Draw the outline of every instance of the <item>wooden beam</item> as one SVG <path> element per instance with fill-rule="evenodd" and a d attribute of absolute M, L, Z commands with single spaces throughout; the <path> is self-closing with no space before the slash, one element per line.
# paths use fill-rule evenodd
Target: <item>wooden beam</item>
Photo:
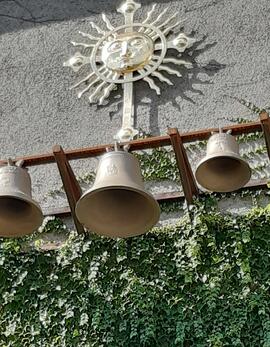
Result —
<path fill-rule="evenodd" d="M 158 203 L 180 201 L 186 198 L 182 191 L 173 191 L 175 192 L 171 192 L 155 194 L 154 196 Z M 254 180 L 250 181 L 243 187 L 239 190 L 239 192 L 245 190 L 259 190 L 268 189 L 269 180 L 265 179 L 261 180 Z M 67 206 L 65 207 L 60 208 L 44 211 L 44 216 L 56 216 L 62 218 L 69 217 L 71 216 L 71 212 L 70 207 Z M 200 195 L 204 195 L 204 192 L 201 192 Z"/>
<path fill-rule="evenodd" d="M 199 190 L 196 183 L 187 155 L 180 135 L 176 127 L 168 129 L 168 134 L 170 137 L 172 146 L 174 150 L 179 171 L 182 185 L 187 203 L 191 204 L 193 200 L 193 197 L 199 195 Z"/>
<path fill-rule="evenodd" d="M 71 214 L 72 215 L 77 232 L 80 234 L 84 233 L 84 228 L 78 220 L 75 212 L 76 202 L 80 199 L 82 192 L 77 180 L 64 152 L 61 146 L 55 145 L 53 148 L 53 154 L 58 167 L 59 171 L 63 184 L 64 189 L 67 197 L 70 208 Z"/>
<path fill-rule="evenodd" d="M 264 111 L 260 113 L 260 120 L 263 131 L 264 136 L 267 149 L 269 160 L 270 158 L 270 119 L 268 113 L 265 111 Z"/>
<path fill-rule="evenodd" d="M 106 152 L 106 148 L 114 148 L 114 143 L 90 147 L 68 150 L 65 153 L 67 160 L 73 160 L 99 156 Z M 153 137 L 131 141 L 125 144 L 130 145 L 130 151 L 140 150 L 165 146 L 169 146 L 171 142 L 170 136 L 163 136 Z M 46 153 L 44 154 L 34 155 L 15 158 L 14 161 L 24 160 L 24 166 L 28 167 L 47 164 L 55 162 L 55 158 L 53 153 Z M 258 131 L 262 131 L 261 122 L 259 121 L 247 123 L 227 126 L 223 127 L 224 132 L 231 130 L 233 135 L 237 135 L 246 133 L 250 133 Z M 211 128 L 183 133 L 181 134 L 182 142 L 185 143 L 201 140 L 205 140 L 209 138 L 212 132 L 218 132 L 219 128 Z M 0 165 L 6 164 L 6 160 L 1 160 Z"/>

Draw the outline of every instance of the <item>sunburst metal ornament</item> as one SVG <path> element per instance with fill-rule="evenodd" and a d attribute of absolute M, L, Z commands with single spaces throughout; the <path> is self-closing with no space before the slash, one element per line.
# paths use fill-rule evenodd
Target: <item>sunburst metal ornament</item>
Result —
<path fill-rule="evenodd" d="M 142 23 L 134 23 L 134 13 L 142 6 L 132 0 L 127 0 L 116 10 L 125 16 L 125 24 L 117 27 L 113 27 L 106 15 L 102 13 L 102 18 L 106 26 L 105 31 L 91 21 L 90 25 L 97 32 L 93 34 L 79 32 L 86 42 L 71 42 L 73 46 L 82 48 L 82 52 L 77 52 L 63 65 L 70 67 L 77 73 L 83 65 L 89 65 L 90 71 L 87 75 L 70 88 L 82 87 L 78 94 L 80 99 L 85 93 L 89 93 L 89 99 L 90 103 L 104 104 L 105 99 L 109 97 L 110 93 L 120 85 L 123 85 L 124 94 L 122 127 L 115 137 L 120 142 L 133 139 L 138 133 L 134 126 L 133 82 L 140 80 L 147 82 L 150 88 L 160 95 L 160 88 L 155 84 L 155 79 L 170 85 L 174 84 L 164 74 L 171 74 L 181 78 L 181 73 L 166 64 L 182 65 L 188 68 L 192 67 L 191 63 L 184 60 L 167 56 L 168 49 L 174 49 L 181 53 L 191 46 L 195 40 L 186 36 L 184 33 L 180 33 L 171 40 L 167 38 L 170 32 L 182 23 L 177 18 L 177 12 L 170 17 L 166 16 L 168 8 L 164 9 L 159 15 L 155 16 L 156 3 L 154 4 Z"/>

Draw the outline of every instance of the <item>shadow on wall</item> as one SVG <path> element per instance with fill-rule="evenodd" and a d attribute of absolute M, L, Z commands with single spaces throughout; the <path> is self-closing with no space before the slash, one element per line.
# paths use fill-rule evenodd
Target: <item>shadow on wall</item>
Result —
<path fill-rule="evenodd" d="M 169 86 L 156 80 L 154 81 L 160 88 L 162 96 L 156 95 L 154 91 L 149 89 L 146 82 L 140 81 L 135 84 L 136 102 L 138 106 L 143 105 L 145 106 L 150 116 L 149 123 L 149 129 L 152 135 L 158 135 L 159 131 L 158 108 L 168 100 L 171 101 L 175 109 L 181 111 L 180 106 L 177 99 L 181 98 L 191 103 L 195 103 L 191 96 L 198 94 L 203 94 L 203 88 L 200 89 L 200 85 L 211 83 L 206 76 L 211 77 L 226 67 L 214 60 L 208 62 L 198 63 L 198 57 L 216 45 L 216 42 L 212 43 L 207 43 L 207 35 L 182 54 L 178 55 L 180 58 L 192 63 L 193 67 L 189 69 L 168 64 L 177 70 L 182 74 L 181 79 L 172 75 L 168 76 L 174 86 Z M 79 18 L 87 17 L 105 12 L 105 13 L 114 12 L 121 1 L 95 0 L 61 0 L 57 1 L 53 0 L 15 0 L 0 0 L 0 32 L 5 32 L 23 29 L 39 25 Z M 115 106 L 114 110 L 111 114 L 111 118 L 115 116 L 122 116 L 122 90 L 119 88 L 118 92 L 113 92 L 109 103 Z M 168 3 L 168 0 L 160 0 L 156 1 L 148 0 L 136 0 L 142 3 L 142 7 L 156 2 L 163 3 Z M 176 52 L 174 49 L 172 52 L 168 51 L 166 56 L 177 58 Z M 189 36 L 194 36 L 194 32 Z M 135 113 L 135 123 L 137 118 Z"/>
<path fill-rule="evenodd" d="M 164 100 L 169 100 L 172 102 L 172 106 L 176 108 L 180 114 L 181 110 L 180 103 L 176 100 L 180 98 L 194 104 L 196 103 L 191 96 L 196 94 L 203 95 L 203 88 L 199 87 L 208 84 L 206 85 L 214 83 L 206 79 L 212 77 L 227 66 L 225 64 L 221 64 L 214 60 L 211 60 L 207 62 L 202 62 L 198 63 L 197 59 L 199 56 L 213 47 L 217 44 L 216 42 L 212 43 L 207 43 L 207 35 L 195 43 L 191 48 L 186 50 L 181 56 L 184 60 L 191 62 L 193 66 L 191 69 L 183 68 L 179 71 L 183 74 L 181 78 L 173 77 L 172 80 L 174 87 L 166 88 L 162 92 L 162 99 L 155 94 L 153 100 L 151 100 L 149 114 L 150 114 L 149 125 L 150 133 L 154 135 L 159 135 L 160 133 L 159 128 L 158 107 L 164 103 Z"/>
<path fill-rule="evenodd" d="M 193 44 L 193 46 L 186 50 L 184 53 L 176 55 L 174 50 L 169 50 L 166 56 L 171 57 L 179 58 L 192 63 L 192 68 L 181 67 L 170 64 L 165 64 L 177 70 L 181 73 L 182 77 L 180 78 L 173 75 L 168 76 L 173 85 L 169 86 L 155 79 L 155 83 L 160 87 L 161 95 L 157 95 L 153 90 L 149 89 L 147 84 L 142 80 L 135 84 L 135 95 L 137 107 L 144 104 L 148 109 L 149 117 L 149 131 L 151 135 L 160 135 L 158 111 L 159 107 L 168 101 L 172 102 L 172 106 L 181 113 L 180 104 L 176 101 L 180 98 L 194 104 L 196 102 L 192 99 L 192 95 L 203 95 L 203 87 L 201 91 L 200 86 L 211 84 L 213 83 L 206 78 L 212 77 L 227 66 L 225 64 L 221 64 L 214 60 L 210 60 L 209 62 L 197 63 L 197 58 L 202 54 L 216 45 L 216 42 L 212 43 L 207 43 L 207 36 L 204 36 L 202 39 Z M 115 110 L 110 115 L 111 118 L 116 117 L 122 117 L 122 106 L 121 88 L 117 92 L 113 93 L 110 103 L 115 105 Z M 135 113 L 135 127 L 137 127 L 137 116 Z M 194 37 L 194 32 L 189 35 Z"/>
<path fill-rule="evenodd" d="M 97 15 L 103 12 L 107 13 L 114 12 L 118 6 L 123 1 L 95 0 L 34 0 L 0 0 L 0 34 L 15 31 L 27 29 L 35 26 L 70 20 L 72 19 L 88 17 L 92 15 Z M 170 0 L 141 0 L 140 2 L 142 6 L 154 3 L 168 3 Z"/>

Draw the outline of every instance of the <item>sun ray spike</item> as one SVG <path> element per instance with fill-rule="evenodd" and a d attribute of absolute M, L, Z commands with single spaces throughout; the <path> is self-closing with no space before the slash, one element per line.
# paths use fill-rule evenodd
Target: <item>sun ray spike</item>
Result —
<path fill-rule="evenodd" d="M 117 87 L 116 84 L 111 84 L 105 88 L 103 92 L 103 94 L 99 100 L 99 105 L 102 105 L 105 99 L 109 97 L 110 93 Z"/>
<path fill-rule="evenodd" d="M 181 73 L 180 72 L 169 67 L 164 65 L 160 65 L 158 68 L 158 70 L 162 71 L 166 71 L 168 74 L 175 75 L 178 77 L 182 77 Z"/>
<path fill-rule="evenodd" d="M 104 81 L 103 82 L 99 84 L 94 93 L 92 93 L 89 97 L 89 102 L 92 103 L 94 102 L 95 98 L 104 87 L 107 83 L 108 82 Z"/>
<path fill-rule="evenodd" d="M 82 35 L 82 36 L 87 38 L 91 40 L 97 41 L 101 38 L 99 37 L 95 37 L 90 34 L 82 32 L 83 31 L 79 31 L 79 34 Z"/>
<path fill-rule="evenodd" d="M 106 35 L 106 32 L 104 31 L 98 26 L 93 22 L 88 23 L 90 24 L 92 28 L 96 30 L 99 34 L 104 35 Z"/>
<path fill-rule="evenodd" d="M 163 22 L 156 27 L 159 29 L 163 27 L 169 23 L 173 20 L 176 19 L 177 15 L 178 17 L 178 13 L 173 14 L 171 17 L 168 18 Z"/>
<path fill-rule="evenodd" d="M 151 26 L 155 26 L 157 22 L 158 23 L 162 18 L 163 20 L 163 17 L 166 13 L 168 9 L 169 8 L 165 8 L 155 20 L 151 23 L 150 24 Z M 151 28 L 147 28 L 144 32 L 144 33 L 148 34 L 150 33 L 152 29 Z"/>
<path fill-rule="evenodd" d="M 154 21 L 150 23 L 150 25 L 154 25 L 160 21 L 167 12 L 168 11 L 168 7 L 166 7 L 158 16 Z"/>
<path fill-rule="evenodd" d="M 183 22 L 183 20 L 180 20 L 172 24 L 168 27 L 163 29 L 162 32 L 164 36 L 167 36 L 170 32 L 174 28 Z M 159 36 L 156 34 L 152 36 L 152 40 L 156 40 Z"/>
<path fill-rule="evenodd" d="M 80 47 L 88 48 L 92 48 L 96 45 L 92 44 L 89 44 L 71 41 L 71 44 L 75 47 L 82 46 Z"/>
<path fill-rule="evenodd" d="M 152 8 L 147 12 L 147 16 L 146 17 L 142 23 L 143 24 L 148 24 L 156 8 L 157 4 L 153 4 Z M 143 27 L 141 28 L 137 31 L 141 32 L 145 31 L 145 28 Z"/>
<path fill-rule="evenodd" d="M 87 76 L 75 84 L 70 87 L 69 89 L 71 90 L 77 87 L 83 83 L 87 81 L 92 78 L 95 74 L 95 72 L 90 73 L 88 76 Z"/>
<path fill-rule="evenodd" d="M 159 37 L 156 33 L 157 32 L 151 31 L 146 34 L 154 41 Z"/>
<path fill-rule="evenodd" d="M 150 72 L 148 71 L 152 69 L 151 64 L 150 62 L 147 66 L 146 64 L 141 71 L 143 71 Z"/>
<path fill-rule="evenodd" d="M 154 71 L 152 72 L 152 76 L 153 76 L 157 78 L 162 82 L 166 82 L 169 85 L 173 85 L 173 83 L 167 78 L 163 76 L 160 72 Z"/>
<path fill-rule="evenodd" d="M 77 87 L 83 83 L 90 80 L 91 78 L 95 76 L 95 72 L 93 72 L 91 73 L 81 80 L 69 88 L 71 90 Z M 99 70 L 99 72 L 102 72 L 105 68 L 105 66 L 102 66 Z"/>
<path fill-rule="evenodd" d="M 100 79 L 98 76 L 96 79 L 92 81 L 88 86 L 87 84 L 87 87 L 80 92 L 78 94 L 78 98 L 80 99 L 84 93 L 85 94 L 88 90 L 89 91 L 90 88 L 101 80 Z"/>
<path fill-rule="evenodd" d="M 115 29 L 110 22 L 106 15 L 103 13 L 102 16 L 102 18 L 106 25 L 109 31 L 113 31 Z"/>
<path fill-rule="evenodd" d="M 116 72 L 115 74 L 114 72 L 114 75 L 112 77 L 113 80 L 116 80 L 120 75 L 120 74 Z"/>
<path fill-rule="evenodd" d="M 169 26 L 164 30 L 163 29 L 163 34 L 166 36 L 172 29 L 181 24 L 182 21 L 180 20 L 178 21 L 177 21 Z"/>
<path fill-rule="evenodd" d="M 151 38 L 154 42 L 159 36 L 159 34 L 158 36 L 155 32 L 154 35 L 151 35 Z"/>
<path fill-rule="evenodd" d="M 160 89 L 155 83 L 152 78 L 148 77 L 144 77 L 143 80 L 146 81 L 151 89 L 155 90 L 157 95 L 160 95 L 161 94 Z"/>
<path fill-rule="evenodd" d="M 141 23 L 143 24 L 147 24 L 151 18 L 154 11 L 155 11 L 157 4 L 153 4 L 152 8 L 147 12 L 147 16 L 143 22 Z"/>
<path fill-rule="evenodd" d="M 89 97 L 89 102 L 92 103 L 94 102 L 95 98 L 106 85 L 107 84 L 109 83 L 106 81 L 104 81 L 98 85 L 95 90 L 94 93 L 92 93 Z M 112 74 L 114 74 L 111 70 L 107 75 L 107 76 L 105 77 L 110 78 Z"/>
<path fill-rule="evenodd" d="M 173 63 L 177 65 L 184 65 L 189 68 L 192 67 L 192 63 L 188 62 L 184 60 L 172 58 L 171 57 L 169 58 L 165 58 L 163 59 L 163 63 Z"/>
<path fill-rule="evenodd" d="M 160 56 L 153 54 L 152 57 L 152 59 L 157 60 L 159 60 Z"/>
<path fill-rule="evenodd" d="M 104 87 L 103 93 L 99 100 L 99 105 L 102 105 L 105 99 L 109 97 L 110 93 L 114 90 L 117 89 L 118 86 L 115 84 L 113 83 L 111 84 L 105 88 Z M 113 80 L 115 80 L 120 76 L 119 73 L 114 73 L 114 75 L 112 77 Z"/>

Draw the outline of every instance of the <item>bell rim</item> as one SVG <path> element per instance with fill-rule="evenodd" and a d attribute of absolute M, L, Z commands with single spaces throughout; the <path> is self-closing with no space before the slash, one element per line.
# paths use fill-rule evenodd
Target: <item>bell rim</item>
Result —
<path fill-rule="evenodd" d="M 249 165 L 241 156 L 236 154 L 233 152 L 225 152 L 227 153 L 222 152 L 218 152 L 214 154 L 207 155 L 199 161 L 198 166 L 197 164 L 196 171 L 199 167 L 199 166 L 210 159 L 212 159 L 218 157 L 225 157 L 237 159 L 243 163 L 249 168 L 250 172 L 251 172 L 250 166 Z"/>
<path fill-rule="evenodd" d="M 31 234 L 35 231 L 40 227 L 42 223 L 44 218 L 41 207 L 40 206 L 37 202 L 30 197 L 25 194 L 20 192 L 16 192 L 16 196 L 14 196 L 14 192 L 12 193 L 5 193 L 0 196 L 0 200 L 2 198 L 9 197 L 20 200 L 29 202 L 30 203 L 34 206 L 35 210 L 36 213 L 37 211 L 37 217 L 39 217 L 39 222 L 35 224 L 37 225 L 32 230 L 28 232 L 18 233 L 2 233 L 0 230 L 0 237 L 6 238 L 17 237 L 21 237 L 26 236 Z"/>
<path fill-rule="evenodd" d="M 206 156 L 205 157 L 201 159 L 196 168 L 195 172 L 195 176 L 198 183 L 206 190 L 212 192 L 218 192 L 223 193 L 236 191 L 241 188 L 247 183 L 248 183 L 251 177 L 252 173 L 252 171 L 247 161 L 244 160 L 241 156 L 236 154 L 233 152 L 225 152 L 227 153 L 221 152 L 217 152 L 217 153 Z M 233 190 L 215 190 L 208 188 L 206 188 L 206 185 L 202 185 L 200 179 L 198 179 L 198 171 L 201 167 L 204 164 L 208 161 L 214 158 L 220 158 L 222 157 L 227 158 L 231 158 L 239 160 L 243 166 L 247 169 L 246 171 L 247 175 L 246 175 L 245 179 L 242 180 L 243 183 L 237 188 Z"/>
<path fill-rule="evenodd" d="M 105 186 L 91 189 L 85 192 L 77 203 L 75 209 L 75 213 L 78 219 L 87 229 L 89 228 L 91 232 L 95 233 L 96 235 L 108 237 L 113 238 L 128 238 L 142 235 L 146 233 L 152 228 L 156 225 L 160 218 L 161 210 L 159 205 L 157 201 L 152 194 L 144 190 L 139 187 L 133 187 L 122 185 L 116 185 L 114 186 Z M 153 211 L 155 211 L 155 213 L 153 212 L 151 220 L 152 221 L 147 224 L 147 228 L 144 231 L 136 233 L 130 234 L 127 236 L 120 235 L 116 236 L 108 235 L 110 234 L 100 233 L 96 232 L 89 227 L 80 220 L 78 212 L 80 205 L 83 201 L 85 197 L 101 191 L 111 190 L 109 189 L 118 189 L 127 190 L 142 194 L 147 200 L 152 202 L 153 204 Z"/>

